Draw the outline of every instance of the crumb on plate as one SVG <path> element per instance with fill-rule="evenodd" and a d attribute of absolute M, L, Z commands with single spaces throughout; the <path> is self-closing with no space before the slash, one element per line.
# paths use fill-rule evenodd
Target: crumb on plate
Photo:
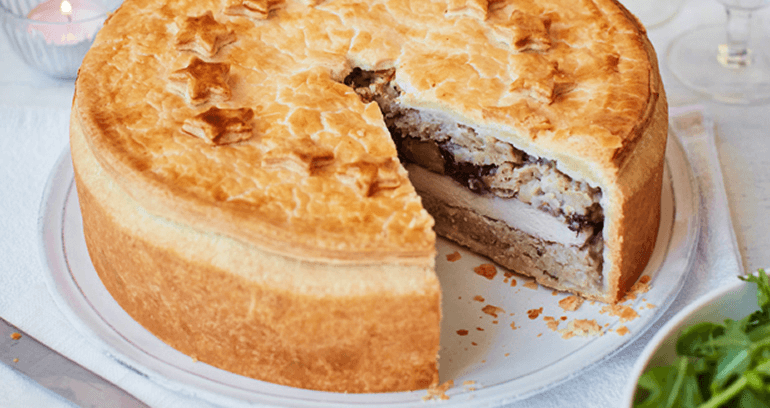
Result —
<path fill-rule="evenodd" d="M 482 264 L 474 268 L 474 272 L 479 275 L 484 277 L 487 279 L 492 280 L 496 276 L 497 272 L 496 268 L 493 264 L 485 263 L 487 264 Z"/>
<path fill-rule="evenodd" d="M 603 335 L 602 328 L 594 319 L 589 320 L 587 319 L 574 319 L 568 323 L 568 327 L 566 329 L 562 329 L 558 331 L 562 336 L 562 338 L 567 339 L 577 336 L 586 337 L 588 336 Z"/>
<path fill-rule="evenodd" d="M 575 295 L 571 295 L 559 300 L 558 305 L 565 311 L 576 311 L 583 304 L 584 300 L 583 298 Z"/>
<path fill-rule="evenodd" d="M 538 318 L 539 316 L 543 311 L 543 307 L 541 307 L 537 309 L 531 309 L 527 311 L 527 316 L 528 314 L 529 319 L 533 320 Z"/>

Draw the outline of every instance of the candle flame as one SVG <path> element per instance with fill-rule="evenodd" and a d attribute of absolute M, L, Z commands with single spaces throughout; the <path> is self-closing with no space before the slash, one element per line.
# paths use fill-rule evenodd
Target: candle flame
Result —
<path fill-rule="evenodd" d="M 62 0 L 60 4 L 60 10 L 61 14 L 67 16 L 71 14 L 72 12 L 72 6 L 70 2 L 66 0 Z"/>

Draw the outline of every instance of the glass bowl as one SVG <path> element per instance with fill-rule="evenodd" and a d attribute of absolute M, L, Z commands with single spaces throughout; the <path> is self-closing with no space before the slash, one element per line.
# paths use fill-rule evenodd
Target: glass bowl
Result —
<path fill-rule="evenodd" d="M 757 300 L 757 287 L 755 283 L 744 282 L 736 277 L 735 281 L 724 287 L 708 293 L 699 298 L 672 317 L 656 334 L 644 349 L 634 366 L 623 393 L 624 397 L 622 407 L 627 408 L 633 408 L 637 390 L 637 384 L 641 376 L 648 368 L 671 365 L 677 359 L 676 343 L 682 329 L 697 323 L 706 322 L 723 323 L 725 319 L 739 320 L 758 309 Z"/>
<path fill-rule="evenodd" d="M 66 0 L 64 5 L 61 0 L 0 0 L 0 16 L 3 29 L 14 52 L 29 66 L 52 77 L 68 79 L 75 78 L 84 56 L 93 42 L 96 32 L 100 29 L 108 15 L 120 6 L 123 0 Z"/>

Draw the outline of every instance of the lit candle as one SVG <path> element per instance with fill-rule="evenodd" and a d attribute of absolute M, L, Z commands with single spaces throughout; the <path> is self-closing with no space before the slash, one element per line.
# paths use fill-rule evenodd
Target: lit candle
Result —
<path fill-rule="evenodd" d="M 93 19 L 109 11 L 100 4 L 86 0 L 48 0 L 34 8 L 28 15 L 29 19 L 52 24 L 30 24 L 28 31 L 32 34 L 34 30 L 42 33 L 48 43 L 61 44 L 73 44 L 93 37 L 98 30 L 102 23 L 101 19 Z"/>

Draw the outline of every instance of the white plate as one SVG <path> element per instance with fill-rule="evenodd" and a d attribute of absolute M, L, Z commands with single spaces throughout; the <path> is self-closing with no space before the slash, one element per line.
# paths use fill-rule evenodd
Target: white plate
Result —
<path fill-rule="evenodd" d="M 725 287 L 707 293 L 680 311 L 660 329 L 644 349 L 634 366 L 631 375 L 624 392 L 624 407 L 632 407 L 638 380 L 648 367 L 657 367 L 673 364 L 677 357 L 676 344 L 681 329 L 696 323 L 703 322 L 723 323 L 725 319 L 739 320 L 760 309 L 757 303 L 757 284 L 740 281 L 737 277 L 733 283 Z"/>
<path fill-rule="evenodd" d="M 455 386 L 447 391 L 448 401 L 442 401 L 442 407 L 483 404 L 494 405 L 525 398 L 571 378 L 609 357 L 631 342 L 660 317 L 679 292 L 692 261 L 699 230 L 699 194 L 688 162 L 681 146 L 672 135 L 667 148 L 659 239 L 644 274 L 652 278 L 650 291 L 625 304 L 636 310 L 640 317 L 622 324 L 618 318 L 601 312 L 602 304 L 585 302 L 576 312 L 566 312 L 557 305 L 566 295 L 541 287 L 534 289 L 525 286 L 526 279 L 517 276 L 515 287 L 499 267 L 497 276 L 490 280 L 474 273 L 473 268 L 489 261 L 442 239 L 438 244 L 437 271 L 443 290 L 440 373 L 441 382 L 453 379 Z M 82 231 L 82 224 L 69 152 L 65 151 L 51 174 L 40 210 L 39 225 L 44 262 L 49 266 L 48 286 L 58 305 L 77 328 L 87 335 L 97 336 L 111 348 L 109 354 L 122 363 L 171 388 L 205 390 L 218 395 L 271 405 L 311 406 L 423 406 L 426 391 L 354 395 L 302 390 L 246 378 L 197 362 L 164 344 L 132 319 L 117 304 L 103 286 L 89 259 Z M 566 339 L 546 326 L 545 316 L 555 317 L 563 330 L 571 319 L 594 319 L 603 326 L 604 335 Z M 481 311 L 488 304 L 504 309 L 496 318 Z M 446 256 L 456 251 L 463 255 L 459 261 L 449 262 Z M 543 307 L 538 318 L 529 319 L 527 311 Z M 616 330 L 625 325 L 630 332 L 621 336 Z M 460 336 L 458 330 L 468 330 L 468 335 Z M 480 295 L 485 301 L 473 300 Z"/>

